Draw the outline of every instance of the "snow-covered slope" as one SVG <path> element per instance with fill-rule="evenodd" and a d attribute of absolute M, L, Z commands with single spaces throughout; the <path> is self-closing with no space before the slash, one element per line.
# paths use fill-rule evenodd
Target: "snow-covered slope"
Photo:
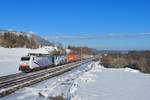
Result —
<path fill-rule="evenodd" d="M 75 80 L 74 84 L 71 89 L 72 98 L 71 100 L 112 100 L 149 100 L 150 96 L 150 75 L 141 73 L 139 71 L 127 68 L 123 69 L 108 69 L 104 68 L 96 63 L 95 63 L 94 67 L 89 71 L 85 73 L 76 80 Z"/>
<path fill-rule="evenodd" d="M 6 48 L 0 47 L 0 76 L 10 74 L 19 72 L 18 69 L 21 56 L 27 55 L 27 54 L 30 50 L 31 49 L 21 48 Z"/>
<path fill-rule="evenodd" d="M 36 49 L 30 50 L 29 54 L 30 53 L 34 53 L 39 54 L 39 53 L 44 54 L 50 54 L 54 51 L 56 50 L 57 52 L 58 48 L 57 47 L 49 46 L 44 46 L 44 47 Z"/>
<path fill-rule="evenodd" d="M 5 97 L 1 99 L 8 100 L 37 100 L 49 100 L 49 97 L 53 96 L 62 95 L 69 100 L 149 100 L 150 96 L 150 75 L 141 73 L 139 71 L 127 68 L 117 69 L 107 69 L 102 67 L 104 66 L 99 65 L 99 62 L 90 62 L 92 63 L 85 64 L 64 74 L 50 79 L 37 84 L 20 90 L 6 97 Z"/>

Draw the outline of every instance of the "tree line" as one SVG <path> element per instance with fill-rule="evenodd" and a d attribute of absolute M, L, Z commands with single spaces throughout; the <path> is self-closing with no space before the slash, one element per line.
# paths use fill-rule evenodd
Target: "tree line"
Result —
<path fill-rule="evenodd" d="M 146 73 L 150 73 L 150 51 L 132 51 L 126 54 L 108 54 L 107 56 L 103 56 L 101 61 L 104 66 L 108 68 L 122 68 L 129 67 L 127 68 L 137 69 L 141 71 L 142 72 Z"/>
<path fill-rule="evenodd" d="M 94 52 L 92 48 L 86 47 L 82 47 L 70 46 L 69 44 L 68 49 L 70 49 L 78 53 L 78 54 L 82 54 L 91 55 L 96 54 L 96 52 Z"/>
<path fill-rule="evenodd" d="M 38 43 L 37 45 L 35 38 L 34 40 L 34 37 L 29 37 L 26 35 L 20 34 L 16 34 L 9 32 L 5 32 L 4 34 L 0 36 L 0 44 L 2 47 L 13 48 L 20 47 L 33 48 L 37 48 L 38 47 Z"/>

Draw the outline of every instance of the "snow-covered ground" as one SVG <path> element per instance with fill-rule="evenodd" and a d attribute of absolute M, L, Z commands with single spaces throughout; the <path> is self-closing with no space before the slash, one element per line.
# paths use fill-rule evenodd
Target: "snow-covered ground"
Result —
<path fill-rule="evenodd" d="M 76 80 L 75 79 L 74 84 L 71 88 L 71 100 L 149 100 L 150 96 L 150 75 L 141 73 L 139 71 L 128 68 L 116 69 L 112 69 L 102 68 L 104 67 L 100 65 L 99 66 L 96 62 L 94 66 L 90 71 L 86 72 Z"/>
<path fill-rule="evenodd" d="M 0 76 L 4 75 L 11 74 L 19 72 L 18 69 L 21 56 L 27 55 L 27 54 L 30 50 L 31 49 L 21 48 L 6 48 L 0 47 Z"/>
<path fill-rule="evenodd" d="M 50 47 L 45 47 L 37 49 L 33 49 L 21 48 L 6 48 L 0 47 L 0 76 L 11 74 L 17 73 L 19 72 L 18 67 L 19 69 L 20 58 L 23 56 L 27 55 L 29 53 L 42 53 L 46 54 L 51 52 L 56 49 L 56 47 L 52 47 L 48 46 Z"/>
<path fill-rule="evenodd" d="M 86 64 L 85 64 L 79 67 L 72 70 L 61 75 L 42 82 L 36 84 L 32 86 L 21 89 L 10 95 L 3 98 L 1 99 L 7 100 L 11 100 L 9 99 L 14 100 L 49 100 L 49 97 L 53 96 L 62 95 L 66 98 L 69 98 L 71 94 L 70 95 L 70 90 L 73 84 L 74 84 L 74 80 L 76 79 L 85 72 L 91 69 L 91 64 L 93 63 L 88 63 Z M 41 95 L 43 96 L 40 96 Z"/>
<path fill-rule="evenodd" d="M 127 68 L 117 69 L 111 69 L 103 68 L 103 66 L 99 65 L 99 62 L 91 62 L 83 65 L 66 73 L 61 75 L 42 82 L 29 87 L 24 88 L 19 90 L 12 94 L 1 99 L 8 100 L 31 100 L 29 99 L 36 100 L 49 100 L 49 97 L 54 96 L 62 95 L 69 100 L 149 100 L 150 96 L 150 75 L 141 73 L 139 71 Z"/>

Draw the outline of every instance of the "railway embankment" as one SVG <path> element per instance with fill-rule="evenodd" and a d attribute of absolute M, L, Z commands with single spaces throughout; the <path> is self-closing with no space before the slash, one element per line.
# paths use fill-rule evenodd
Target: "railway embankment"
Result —
<path fill-rule="evenodd" d="M 35 84 L 42 81 L 56 76 L 66 72 L 81 65 L 91 61 L 95 58 L 92 58 L 84 60 L 71 63 L 55 67 L 39 71 L 25 74 L 21 74 L 19 75 L 17 74 L 18 76 L 13 75 L 13 77 L 10 77 L 10 74 L 9 77 L 6 77 L 0 78 L 1 79 L 2 79 L 4 80 L 1 80 L 0 85 L 0 97 L 3 97 L 10 94 L 19 89 L 25 87 Z M 4 79 L 5 78 L 5 81 Z"/>

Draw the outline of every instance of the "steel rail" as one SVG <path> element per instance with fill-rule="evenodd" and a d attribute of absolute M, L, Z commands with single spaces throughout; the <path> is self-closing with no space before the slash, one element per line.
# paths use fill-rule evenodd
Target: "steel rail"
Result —
<path fill-rule="evenodd" d="M 94 59 L 87 59 L 85 60 L 76 62 L 63 65 L 47 69 L 31 73 L 26 74 L 10 79 L 6 80 L 2 82 L 0 82 L 0 97 L 6 96 L 7 95 L 17 90 L 26 86 L 29 86 L 36 83 L 44 80 L 55 76 L 58 75 L 59 75 L 74 68 L 90 61 Z"/>

